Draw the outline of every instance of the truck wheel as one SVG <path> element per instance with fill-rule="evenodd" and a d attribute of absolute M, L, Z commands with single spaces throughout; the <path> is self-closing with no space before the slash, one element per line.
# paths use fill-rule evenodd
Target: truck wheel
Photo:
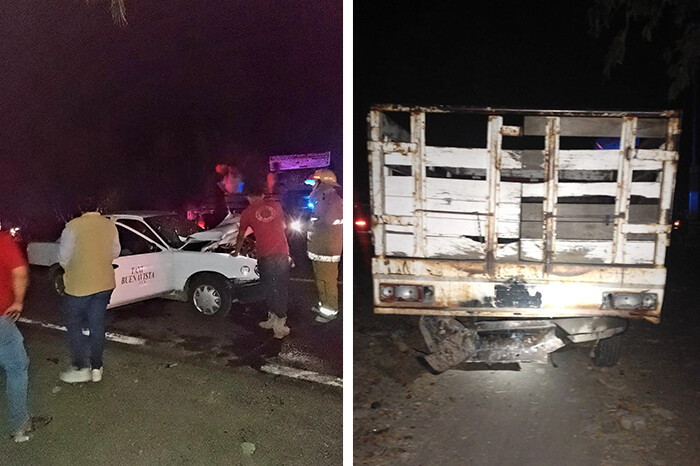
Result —
<path fill-rule="evenodd" d="M 195 278 L 190 287 L 189 301 L 195 310 L 204 316 L 213 317 L 224 317 L 230 310 L 232 302 L 232 295 L 226 280 L 217 275 L 207 274 Z"/>
<path fill-rule="evenodd" d="M 59 265 L 57 264 L 50 267 L 49 272 L 49 278 L 54 290 L 58 295 L 63 296 L 65 293 L 65 289 L 63 277 L 64 277 L 64 269 Z"/>
<path fill-rule="evenodd" d="M 612 337 L 606 338 L 598 341 L 593 350 L 593 362 L 596 367 L 611 367 L 617 364 L 620 356 L 621 342 L 621 335 L 619 334 Z"/>

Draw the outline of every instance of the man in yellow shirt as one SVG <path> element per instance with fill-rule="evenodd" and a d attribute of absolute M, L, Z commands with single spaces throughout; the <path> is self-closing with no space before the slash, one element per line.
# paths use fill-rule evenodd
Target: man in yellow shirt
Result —
<path fill-rule="evenodd" d="M 82 215 L 68 222 L 61 235 L 59 251 L 59 260 L 64 270 L 66 324 L 71 351 L 72 367 L 60 375 L 61 380 L 68 383 L 86 382 L 90 381 L 98 382 L 102 379 L 103 367 L 102 357 L 105 339 L 105 312 L 116 284 L 112 260 L 119 256 L 120 248 L 117 229 L 113 222 L 99 214 L 97 203 L 93 198 L 86 198 L 79 206 Z M 89 336 L 83 335 L 83 328 L 89 328 Z"/>

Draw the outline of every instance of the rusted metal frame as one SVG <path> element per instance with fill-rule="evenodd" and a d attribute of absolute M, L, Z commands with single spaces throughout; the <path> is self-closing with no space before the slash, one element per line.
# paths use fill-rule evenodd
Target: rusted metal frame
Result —
<path fill-rule="evenodd" d="M 658 225 L 667 226 L 670 224 L 677 167 L 677 156 L 672 160 L 663 162 L 663 167 L 661 183 L 661 189 L 659 201 L 659 210 Z M 663 266 L 665 262 L 666 247 L 670 245 L 670 225 L 666 232 L 657 234 L 654 264 L 657 266 Z M 677 151 L 676 144 L 677 135 L 680 134 L 680 118 L 669 118 L 668 123 L 665 149 L 668 151 Z"/>
<path fill-rule="evenodd" d="M 426 120 L 424 112 L 412 112 L 410 121 L 411 133 L 411 144 L 415 145 L 415 150 L 412 155 L 412 172 L 414 180 L 414 208 L 416 212 L 416 221 L 414 227 L 414 257 L 426 257 L 427 251 L 427 238 L 425 225 L 426 189 L 426 159 L 425 138 Z"/>
<path fill-rule="evenodd" d="M 521 115 L 554 116 L 609 117 L 624 117 L 657 118 L 666 118 L 679 117 L 681 113 L 677 110 L 649 111 L 637 111 L 629 112 L 613 110 L 615 111 L 594 110 L 588 111 L 583 110 L 535 109 L 525 109 L 478 107 L 452 106 L 410 106 L 391 104 L 374 104 L 370 109 L 388 112 L 413 112 L 436 113 L 465 113 L 499 115 Z"/>
<path fill-rule="evenodd" d="M 637 118 L 633 117 L 625 117 L 622 126 L 622 130 L 620 142 L 620 158 L 617 179 L 617 190 L 615 208 L 615 219 L 613 239 L 613 254 L 612 263 L 617 264 L 625 264 L 626 235 L 625 231 L 629 218 L 629 210 L 631 193 L 632 173 L 632 165 L 631 161 L 634 156 L 636 139 L 636 134 Z"/>
<path fill-rule="evenodd" d="M 544 228 L 543 233 L 543 273 L 546 278 L 550 273 L 555 249 L 556 231 L 557 199 L 559 146 L 560 117 L 548 117 L 545 141 L 545 149 L 544 174 L 545 192 L 543 202 Z"/>
<path fill-rule="evenodd" d="M 373 206 L 372 219 L 384 217 L 385 206 L 384 154 L 381 142 L 381 112 L 377 110 L 372 110 L 369 115 L 370 139 L 368 150 L 369 154 L 369 162 L 370 176 L 372 180 L 372 185 L 370 189 L 370 205 Z M 372 227 L 375 256 L 384 257 L 385 253 L 385 234 L 386 228 L 383 222 L 373 222 Z"/>
<path fill-rule="evenodd" d="M 388 142 L 381 142 L 381 146 L 384 153 L 399 153 L 403 155 L 409 155 L 413 153 L 416 149 L 415 145 L 411 143 L 401 142 L 396 142 L 390 141 Z"/>
<path fill-rule="evenodd" d="M 501 129 L 503 125 L 503 117 L 499 116 L 490 116 L 488 122 L 487 146 L 489 153 L 489 163 L 487 171 L 488 188 L 487 221 L 485 251 L 486 267 L 487 273 L 493 277 L 497 256 L 498 239 L 497 216 L 500 195 L 501 167 L 501 158 L 502 138 Z"/>
<path fill-rule="evenodd" d="M 633 319 L 643 319 L 657 324 L 660 320 L 659 311 L 649 312 L 626 310 L 574 309 L 570 309 L 560 312 L 552 312 L 548 309 L 526 308 L 427 308 L 423 307 L 403 308 L 375 305 L 374 310 L 375 314 L 418 315 L 478 317 L 525 318 L 547 318 L 596 317 L 619 317 Z"/>

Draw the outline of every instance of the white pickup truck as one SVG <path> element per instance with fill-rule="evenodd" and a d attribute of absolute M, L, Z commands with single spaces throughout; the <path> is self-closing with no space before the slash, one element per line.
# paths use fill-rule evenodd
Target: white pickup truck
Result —
<path fill-rule="evenodd" d="M 207 316 L 225 316 L 235 301 L 248 302 L 260 300 L 259 278 L 253 245 L 244 245 L 243 253 L 235 258 L 226 252 L 216 252 L 216 247 L 227 241 L 234 241 L 237 233 L 237 222 L 233 219 L 221 228 L 203 231 L 197 225 L 174 213 L 151 211 L 104 214 L 116 224 L 122 249 L 119 257 L 114 260 L 116 286 L 108 307 L 112 308 L 156 297 L 188 301 L 196 311 Z M 27 245 L 28 262 L 32 265 L 51 267 L 53 279 L 58 292 L 62 292 L 62 269 L 58 262 L 59 242 L 34 242 Z"/>
<path fill-rule="evenodd" d="M 430 352 L 424 359 L 438 373 L 463 361 L 498 362 L 547 362 L 548 354 L 568 343 L 591 342 L 593 362 L 600 366 L 614 366 L 620 355 L 620 336 L 630 318 L 659 323 L 666 279 L 664 262 L 669 235 L 680 131 L 679 111 L 584 111 L 375 105 L 368 114 L 372 209 L 374 306 L 375 313 L 421 316 L 419 325 Z"/>

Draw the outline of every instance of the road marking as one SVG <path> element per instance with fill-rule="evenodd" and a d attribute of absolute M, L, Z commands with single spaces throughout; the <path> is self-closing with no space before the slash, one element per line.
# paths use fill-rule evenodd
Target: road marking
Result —
<path fill-rule="evenodd" d="M 106 332 L 105 336 L 107 340 L 113 341 L 126 344 L 133 345 L 145 345 L 146 340 L 142 338 L 134 337 L 108 332 Z M 63 331 L 67 331 L 66 327 L 58 325 L 36 321 L 22 317 L 18 320 L 24 323 L 42 326 L 42 327 L 57 330 Z"/>
<path fill-rule="evenodd" d="M 302 370 L 286 366 L 269 364 L 261 366 L 261 371 L 277 375 L 329 385 L 333 386 L 342 387 L 342 378 L 326 375 L 311 371 Z M 105 336 L 109 340 L 121 343 L 133 345 L 146 345 L 146 339 L 106 332 Z M 67 332 L 66 327 L 54 324 L 46 323 L 22 317 L 18 320 L 23 323 L 34 325 L 38 325 L 42 327 Z"/>
<path fill-rule="evenodd" d="M 343 383 L 342 378 L 326 375 L 311 371 L 302 370 L 286 366 L 282 366 L 271 364 L 261 366 L 261 371 L 277 375 L 324 384 L 333 386 L 342 387 Z"/>

